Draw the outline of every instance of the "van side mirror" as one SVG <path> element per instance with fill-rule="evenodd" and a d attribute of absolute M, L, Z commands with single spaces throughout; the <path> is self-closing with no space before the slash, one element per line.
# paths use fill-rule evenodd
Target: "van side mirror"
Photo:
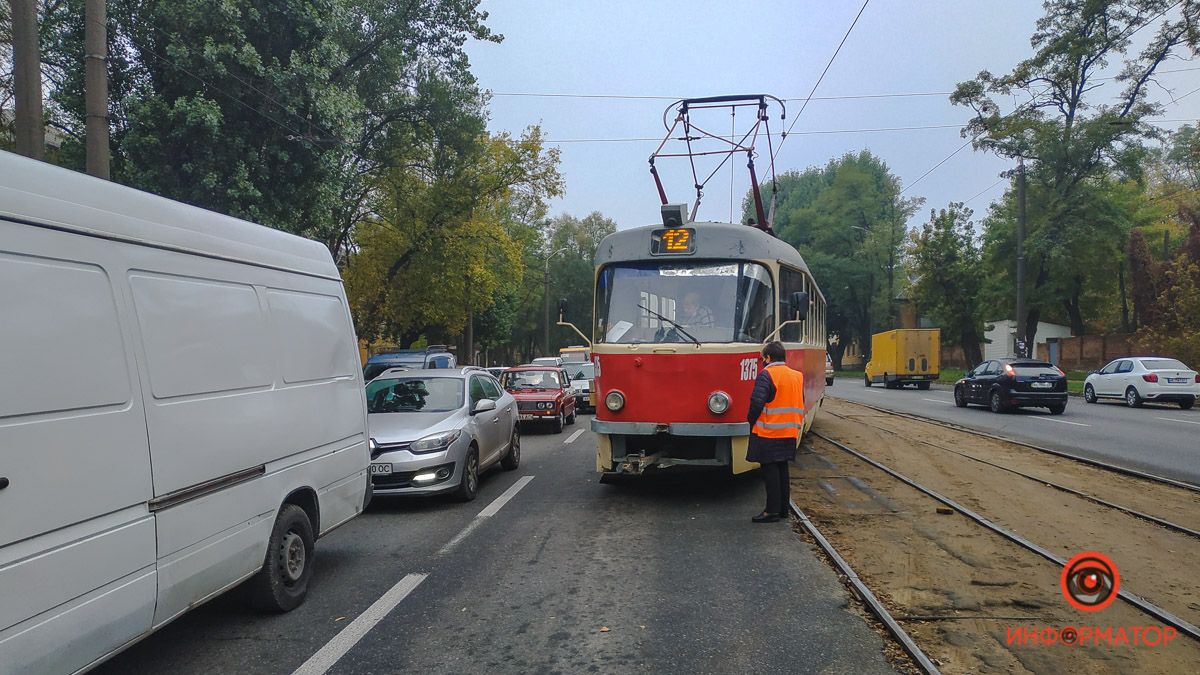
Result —
<path fill-rule="evenodd" d="M 809 307 L 809 294 L 806 292 L 793 292 L 791 296 L 791 307 L 797 319 L 802 320 L 806 320 Z"/>

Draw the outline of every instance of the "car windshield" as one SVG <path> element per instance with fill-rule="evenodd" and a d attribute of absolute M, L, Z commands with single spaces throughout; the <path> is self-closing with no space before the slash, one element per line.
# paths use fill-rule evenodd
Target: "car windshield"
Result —
<path fill-rule="evenodd" d="M 1142 359 L 1141 362 L 1144 368 L 1148 370 L 1190 370 L 1186 365 L 1179 361 L 1174 359 Z"/>
<path fill-rule="evenodd" d="M 529 371 L 512 371 L 504 374 L 503 383 L 504 387 L 509 390 L 548 389 L 561 388 L 558 372 L 550 371 L 531 370 Z"/>
<path fill-rule="evenodd" d="M 594 379 L 595 368 L 593 363 L 586 363 L 564 364 L 564 368 L 572 380 L 589 380 Z"/>
<path fill-rule="evenodd" d="M 463 381 L 457 378 L 437 377 L 406 377 L 381 379 L 368 383 L 366 393 L 369 413 L 438 412 L 450 412 L 463 406 Z"/>
<path fill-rule="evenodd" d="M 770 273 L 760 264 L 733 261 L 695 261 L 684 263 L 674 262 L 647 261 L 612 265 L 604 268 L 599 275 L 596 296 L 596 341 L 606 343 L 691 342 L 693 337 L 696 341 L 709 343 L 762 342 L 774 329 L 774 291 Z"/>

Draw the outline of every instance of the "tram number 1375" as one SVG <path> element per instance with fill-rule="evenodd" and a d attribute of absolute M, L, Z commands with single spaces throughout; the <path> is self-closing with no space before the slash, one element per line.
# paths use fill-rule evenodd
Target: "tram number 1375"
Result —
<path fill-rule="evenodd" d="M 743 381 L 750 381 L 756 379 L 758 374 L 758 359 L 754 358 L 750 358 L 744 359 L 740 362 L 740 379 Z"/>

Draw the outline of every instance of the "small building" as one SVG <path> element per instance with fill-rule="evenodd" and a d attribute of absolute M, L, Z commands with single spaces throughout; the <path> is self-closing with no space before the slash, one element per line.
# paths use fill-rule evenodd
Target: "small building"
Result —
<path fill-rule="evenodd" d="M 1016 321 L 1008 319 L 993 321 L 985 321 L 985 341 L 982 347 L 983 359 L 988 360 L 1015 356 L 1016 326 Z M 1045 345 L 1049 338 L 1071 337 L 1071 329 L 1067 326 L 1045 322 L 1039 322 L 1035 336 L 1035 345 L 1030 346 L 1028 353 L 1032 356 L 1039 353 L 1039 346 Z"/>

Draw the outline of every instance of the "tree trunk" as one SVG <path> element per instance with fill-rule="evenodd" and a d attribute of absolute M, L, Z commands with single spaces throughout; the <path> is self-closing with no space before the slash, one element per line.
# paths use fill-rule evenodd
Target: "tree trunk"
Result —
<path fill-rule="evenodd" d="M 12 18 L 15 115 L 15 149 L 17 153 L 39 160 L 44 158 L 45 146 L 45 130 L 43 118 L 37 4 L 37 0 L 10 0 Z"/>
<path fill-rule="evenodd" d="M 981 346 L 980 338 L 975 329 L 971 328 L 963 331 L 960 338 L 963 354 L 968 363 L 968 369 L 973 368 L 983 360 Z"/>
<path fill-rule="evenodd" d="M 1132 332 L 1132 328 L 1130 324 L 1130 316 L 1128 298 L 1124 271 L 1125 265 L 1125 261 L 1123 257 L 1119 264 L 1118 273 L 1119 290 L 1121 299 L 1121 317 L 1122 331 L 1128 333 Z"/>
<path fill-rule="evenodd" d="M 86 145 L 86 168 L 88 174 L 107 180 L 110 174 L 109 145 L 107 64 L 106 0 L 85 0 L 85 38 L 84 45 L 85 77 Z"/>
<path fill-rule="evenodd" d="M 1082 317 L 1081 308 L 1082 281 L 1081 277 L 1076 276 L 1073 281 L 1071 294 L 1064 302 L 1065 308 L 1068 314 L 1073 336 L 1080 336 L 1084 334 L 1085 328 Z"/>

